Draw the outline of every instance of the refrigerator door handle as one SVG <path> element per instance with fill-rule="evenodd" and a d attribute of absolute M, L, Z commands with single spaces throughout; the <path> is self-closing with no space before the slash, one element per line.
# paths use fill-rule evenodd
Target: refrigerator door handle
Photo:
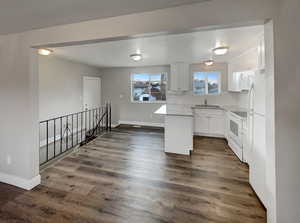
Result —
<path fill-rule="evenodd" d="M 251 102 L 252 104 L 251 98 L 253 98 L 252 93 L 253 95 L 254 85 L 253 83 L 252 83 L 249 90 L 248 99 L 248 110 L 249 112 L 253 112 L 254 110 L 255 109 L 251 108 Z"/>
<path fill-rule="evenodd" d="M 249 115 L 247 119 L 248 133 L 248 137 L 247 135 L 248 141 L 248 148 L 249 148 L 248 152 L 248 156 L 247 160 L 249 165 L 252 159 L 252 155 L 251 155 L 253 147 L 253 143 L 254 127 L 253 129 L 254 121 L 254 114 L 253 101 L 253 97 L 254 85 L 252 82 L 250 89 L 249 88 L 248 103 L 248 113 Z M 252 98 L 252 102 L 251 100 Z"/>

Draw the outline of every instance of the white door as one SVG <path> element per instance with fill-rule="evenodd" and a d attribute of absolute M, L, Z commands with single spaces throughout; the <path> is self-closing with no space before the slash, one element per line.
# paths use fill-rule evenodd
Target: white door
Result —
<path fill-rule="evenodd" d="M 96 108 L 101 106 L 101 79 L 98 77 L 83 77 L 83 106 L 84 110 L 88 110 Z"/>

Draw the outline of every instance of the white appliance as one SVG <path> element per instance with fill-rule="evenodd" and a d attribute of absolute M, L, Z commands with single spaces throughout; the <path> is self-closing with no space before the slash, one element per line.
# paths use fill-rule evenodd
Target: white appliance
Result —
<path fill-rule="evenodd" d="M 248 120 L 249 138 L 250 146 L 249 157 L 249 161 L 250 183 L 251 185 L 260 199 L 265 206 L 266 204 L 266 181 L 265 183 L 266 175 L 266 138 L 265 115 L 265 102 L 266 98 L 265 91 L 266 87 L 265 78 L 265 74 L 260 71 L 257 71 L 254 76 L 252 85 L 249 91 L 249 116 Z"/>
<path fill-rule="evenodd" d="M 243 156 L 243 131 L 242 133 L 243 125 L 243 120 L 237 115 L 233 112 L 230 112 L 229 116 L 228 131 L 228 142 L 229 146 L 237 156 L 242 162 L 244 161 Z"/>

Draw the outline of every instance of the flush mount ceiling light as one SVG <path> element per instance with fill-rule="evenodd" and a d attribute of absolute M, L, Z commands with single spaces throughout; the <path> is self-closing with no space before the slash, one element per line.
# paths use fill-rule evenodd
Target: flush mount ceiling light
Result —
<path fill-rule="evenodd" d="M 139 61 L 142 60 L 142 54 L 138 53 L 134 53 L 136 54 L 132 54 L 131 53 L 130 58 L 135 61 Z"/>
<path fill-rule="evenodd" d="M 53 50 L 47 49 L 38 49 L 38 51 L 39 55 L 46 56 L 47 56 L 53 53 Z"/>
<path fill-rule="evenodd" d="M 204 64 L 207 66 L 212 66 L 214 63 L 215 62 L 211 59 L 209 60 L 204 61 Z"/>
<path fill-rule="evenodd" d="M 221 46 L 223 47 L 218 47 L 213 49 L 214 54 L 217 55 L 224 55 L 228 53 L 229 47 L 225 46 Z"/>

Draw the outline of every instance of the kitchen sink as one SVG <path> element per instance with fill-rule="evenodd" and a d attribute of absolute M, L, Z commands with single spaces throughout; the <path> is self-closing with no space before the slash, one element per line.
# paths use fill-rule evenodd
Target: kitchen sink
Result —
<path fill-rule="evenodd" d="M 201 105 L 195 105 L 195 108 L 200 108 L 215 109 L 220 109 L 221 107 L 217 105 L 210 105 L 206 104 L 208 105 L 203 104 Z"/>

